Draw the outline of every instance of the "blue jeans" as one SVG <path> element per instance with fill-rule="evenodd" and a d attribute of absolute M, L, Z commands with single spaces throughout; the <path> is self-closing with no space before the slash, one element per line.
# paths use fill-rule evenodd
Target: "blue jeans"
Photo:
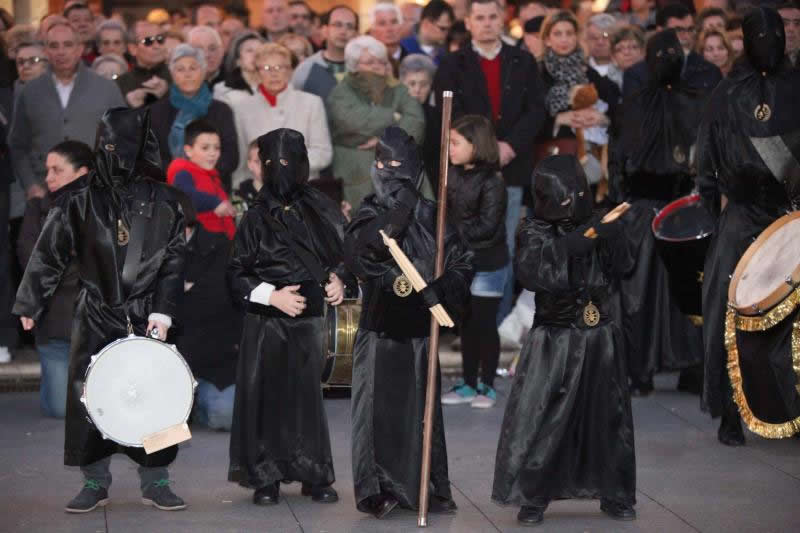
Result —
<path fill-rule="evenodd" d="M 512 266 L 507 277 L 497 316 L 497 326 L 510 313 L 513 302 L 514 282 L 513 267 L 517 227 L 518 227 L 522 211 L 523 188 L 518 186 L 507 186 L 507 199 L 508 197 L 505 223 L 506 227 L 507 243 Z"/>
<path fill-rule="evenodd" d="M 70 342 L 62 339 L 48 339 L 48 341 L 37 345 L 41 366 L 40 403 L 43 414 L 50 417 L 65 418 L 68 377 Z"/>
<path fill-rule="evenodd" d="M 220 391 L 215 385 L 201 378 L 197 378 L 198 384 L 196 392 L 193 421 L 200 424 L 216 430 L 231 431 L 235 391 L 235 385 L 233 384 Z"/>
<path fill-rule="evenodd" d="M 471 296 L 490 298 L 499 298 L 503 296 L 507 280 L 511 273 L 511 268 L 510 264 L 493 271 L 479 271 L 475 273 L 470 289 Z"/>

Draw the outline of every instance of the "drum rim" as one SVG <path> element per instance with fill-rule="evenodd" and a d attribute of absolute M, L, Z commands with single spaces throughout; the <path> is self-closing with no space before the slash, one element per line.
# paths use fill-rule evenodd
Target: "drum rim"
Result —
<path fill-rule="evenodd" d="M 791 271 L 792 285 L 785 282 L 780 284 L 762 300 L 746 307 L 737 305 L 736 298 L 736 290 L 741 277 L 755 254 L 761 247 L 778 229 L 800 217 L 800 210 L 782 216 L 774 221 L 753 241 L 739 260 L 731 277 L 728 292 L 728 299 L 729 305 L 742 315 L 749 316 L 758 316 L 770 310 L 788 297 L 800 282 L 800 263 Z"/>
<path fill-rule="evenodd" d="M 112 437 L 102 432 L 97 422 L 89 409 L 86 384 L 91 371 L 97 362 L 104 353 L 119 344 L 133 340 L 145 340 L 151 342 L 157 343 L 171 351 L 177 356 L 188 372 L 191 379 L 193 393 L 190 400 L 187 412 L 183 421 L 184 424 L 189 418 L 194 402 L 194 391 L 198 384 L 191 369 L 185 359 L 174 344 L 170 344 L 154 339 L 148 337 L 131 334 L 124 337 L 113 341 L 105 346 L 98 352 L 90 358 L 90 362 L 85 373 L 82 390 L 81 401 L 91 422 L 94 427 L 104 438 L 128 447 L 144 448 L 144 443 L 135 443 L 123 442 Z"/>
<path fill-rule="evenodd" d="M 686 206 L 701 203 L 701 195 L 694 193 L 680 198 L 669 203 L 658 212 L 651 223 L 651 231 L 656 239 L 667 242 L 690 242 L 703 239 L 713 234 L 713 229 L 700 235 L 688 238 L 672 238 L 661 235 L 658 230 L 663 220 L 666 216 L 679 209 Z"/>

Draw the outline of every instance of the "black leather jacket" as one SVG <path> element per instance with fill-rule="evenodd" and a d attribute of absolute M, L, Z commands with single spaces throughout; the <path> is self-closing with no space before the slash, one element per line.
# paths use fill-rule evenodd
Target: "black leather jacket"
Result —
<path fill-rule="evenodd" d="M 480 165 L 468 170 L 458 167 L 451 168 L 448 177 L 447 191 L 448 197 L 448 215 L 451 222 L 474 253 L 473 263 L 476 270 L 485 271 L 497 270 L 509 263 L 509 256 L 506 239 L 505 217 L 507 201 L 507 193 L 503 179 L 496 169 L 484 165 Z"/>

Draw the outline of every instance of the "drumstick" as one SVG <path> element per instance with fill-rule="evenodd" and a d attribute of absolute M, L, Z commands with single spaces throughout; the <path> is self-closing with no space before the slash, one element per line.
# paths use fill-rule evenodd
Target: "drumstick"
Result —
<path fill-rule="evenodd" d="M 601 223 L 608 223 L 612 222 L 617 219 L 628 210 L 631 206 L 628 202 L 624 202 L 619 205 L 609 212 L 601 219 Z M 594 227 L 590 227 L 584 232 L 584 236 L 591 239 L 595 239 L 598 236 Z"/>
<path fill-rule="evenodd" d="M 427 287 L 427 284 L 412 263 L 405 254 L 399 247 L 394 239 L 389 237 L 382 229 L 379 232 L 393 257 L 403 273 L 408 279 L 415 291 L 420 292 Z M 447 312 L 440 303 L 430 308 L 431 312 L 441 326 L 446 327 L 454 327 L 454 323 Z"/>

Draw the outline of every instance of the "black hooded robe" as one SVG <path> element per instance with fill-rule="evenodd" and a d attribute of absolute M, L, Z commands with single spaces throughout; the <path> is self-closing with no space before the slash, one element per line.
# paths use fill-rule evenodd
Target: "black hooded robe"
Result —
<path fill-rule="evenodd" d="M 326 343 L 324 327 L 325 291 L 290 247 L 288 233 L 274 229 L 269 217 L 283 226 L 304 233 L 297 241 L 329 272 L 341 267 L 344 218 L 335 203 L 307 184 L 308 162 L 303 136 L 294 130 L 278 129 L 259 138 L 260 160 L 273 160 L 272 164 L 264 166 L 265 184 L 255 205 L 246 212 L 236 232 L 228 273 L 234 300 L 248 304 L 240 345 L 230 449 L 229 480 L 248 488 L 259 489 L 280 481 L 299 481 L 315 486 L 329 486 L 335 481 L 328 426 L 320 383 L 323 370 Z M 305 297 L 307 306 L 301 315 L 293 318 L 274 307 L 248 301 L 252 291 L 264 282 L 274 285 L 276 290 L 288 285 L 301 285 L 300 294 Z M 278 167 L 278 159 L 288 160 L 288 166 Z M 345 281 L 344 270 L 336 272 Z"/>
<path fill-rule="evenodd" d="M 797 90 L 800 85 L 800 72 L 791 69 L 784 56 L 783 24 L 779 15 L 769 8 L 756 8 L 744 19 L 745 55 L 713 93 L 698 134 L 698 184 L 704 203 L 718 223 L 705 261 L 703 291 L 704 341 L 705 349 L 704 404 L 714 416 L 737 417 L 727 370 L 727 353 L 724 343 L 725 319 L 730 278 L 739 260 L 754 239 L 770 224 L 791 209 L 790 195 L 772 172 L 750 139 L 792 135 L 796 138 L 800 125 L 800 106 L 797 102 Z M 727 197 L 727 205 L 721 210 L 721 195 Z M 798 147 L 794 146 L 794 156 L 798 157 Z"/>
<path fill-rule="evenodd" d="M 419 182 L 414 183 L 422 168 L 413 140 L 401 128 L 388 128 L 376 148 L 376 159 L 398 160 L 403 163 L 399 168 L 376 173 L 390 176 L 385 181 L 375 176 L 377 193 L 366 197 L 348 228 L 345 246 L 348 268 L 360 278 L 363 295 L 362 313 L 354 348 L 352 391 L 352 443 L 353 475 L 357 508 L 370 513 L 369 500 L 382 494 L 394 497 L 402 508 L 418 509 L 422 451 L 423 420 L 425 400 L 431 314 L 419 292 L 402 298 L 394 293 L 393 284 L 401 272 L 378 233 L 382 228 L 395 239 L 426 281 L 432 281 L 436 251 L 436 205 L 414 192 L 410 194 L 412 207 L 405 228 L 391 230 L 397 207 L 390 208 L 399 190 L 393 187 L 417 189 Z M 458 320 L 467 305 L 472 274 L 472 254 L 454 230 L 450 227 L 445 239 L 444 274 L 435 281 L 442 304 L 454 320 Z M 440 399 L 440 375 L 437 374 L 431 465 L 432 495 L 444 500 L 452 500 L 448 471 L 446 445 Z"/>
<path fill-rule="evenodd" d="M 134 110 L 116 109 L 104 114 L 98 134 L 97 167 L 89 175 L 66 186 L 59 195 L 59 202 L 52 208 L 32 255 L 19 289 L 13 313 L 37 320 L 41 317 L 66 268 L 73 259 L 77 262 L 80 287 L 74 312 L 69 363 L 64 463 L 68 466 L 87 466 L 118 451 L 123 452 L 143 467 L 159 467 L 169 465 L 177 455 L 178 446 L 172 446 L 148 456 L 142 448 L 124 447 L 102 437 L 89 419 L 80 399 L 90 358 L 108 344 L 127 336 L 127 313 L 136 335 L 144 336 L 151 312 L 175 317 L 178 299 L 182 296 L 185 243 L 183 214 L 168 186 L 144 178 L 140 172 L 141 163 L 152 163 L 151 171 L 158 166 L 158 149 L 149 126 L 148 117 Z M 134 197 L 141 194 L 151 199 L 152 213 L 143 247 L 139 273 L 130 293 L 126 296 L 120 279 L 128 246 L 118 243 L 118 219 L 130 228 Z"/>
<path fill-rule="evenodd" d="M 627 346 L 629 375 L 635 387 L 649 388 L 655 372 L 666 369 L 681 369 L 699 364 L 703 361 L 702 328 L 694 325 L 678 308 L 670 291 L 667 269 L 656 249 L 656 241 L 651 228 L 655 215 L 670 202 L 690 192 L 693 185 L 690 173 L 690 156 L 697 132 L 699 120 L 707 101 L 707 93 L 687 88 L 680 77 L 684 59 L 679 40 L 673 30 L 666 30 L 649 39 L 647 53 L 647 62 L 650 73 L 650 83 L 627 99 L 620 114 L 621 124 L 613 131 L 609 166 L 612 177 L 632 206 L 628 216 L 630 223 L 624 237 L 628 239 L 631 249 L 637 251 L 635 267 L 621 279 L 622 324 Z"/>
<path fill-rule="evenodd" d="M 504 415 L 496 457 L 492 499 L 498 503 L 540 507 L 555 499 L 580 498 L 600 498 L 627 505 L 635 504 L 635 457 L 632 413 L 624 357 L 624 342 L 620 328 L 614 321 L 612 279 L 632 266 L 633 258 L 625 239 L 616 238 L 590 240 L 582 237 L 589 223 L 574 227 L 591 217 L 590 190 L 577 160 L 571 156 L 553 156 L 540 163 L 535 173 L 534 189 L 545 192 L 565 189 L 573 204 L 579 201 L 574 193 L 581 190 L 589 203 L 588 214 L 578 218 L 573 215 L 559 222 L 538 218 L 527 218 L 518 229 L 515 273 L 521 285 L 536 294 L 536 313 L 533 326 L 524 343 Z M 558 163 L 548 177 L 542 170 L 556 159 L 573 160 L 571 175 L 580 176 L 583 182 L 579 189 L 571 182 L 564 164 Z M 584 320 L 584 311 L 589 301 L 599 309 L 599 324 L 590 327 Z M 582 251 L 575 252 L 572 244 L 577 240 Z M 560 206 L 563 196 L 551 203 Z M 544 215 L 535 207 L 536 217 Z"/>

